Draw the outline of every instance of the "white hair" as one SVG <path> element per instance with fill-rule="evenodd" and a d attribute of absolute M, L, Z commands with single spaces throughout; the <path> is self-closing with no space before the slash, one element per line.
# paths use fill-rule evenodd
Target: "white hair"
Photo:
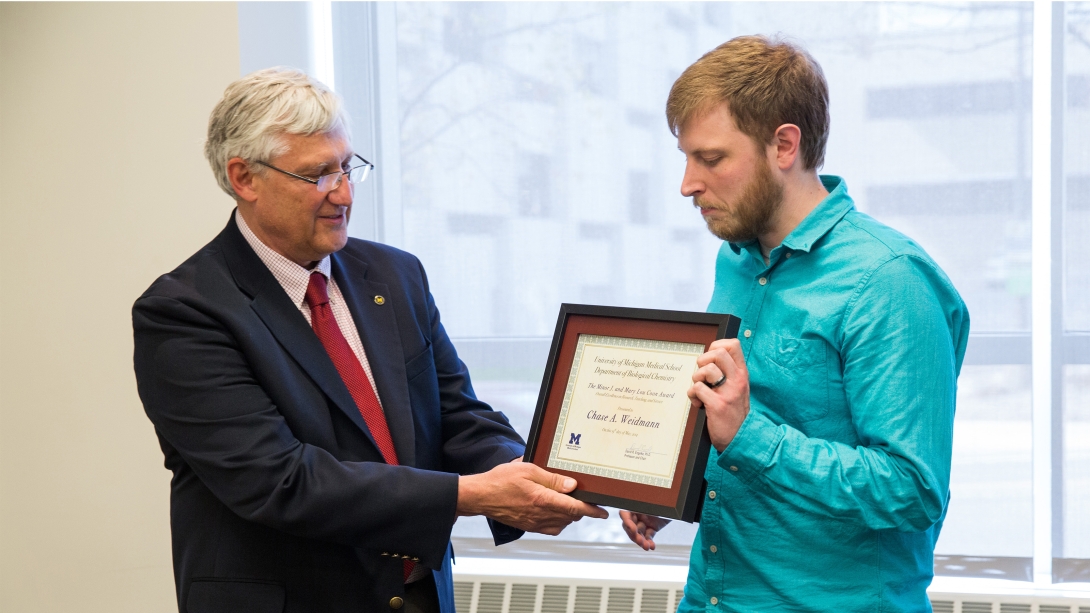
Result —
<path fill-rule="evenodd" d="M 349 126 L 347 113 L 339 96 L 324 85 L 298 70 L 284 67 L 274 67 L 254 72 L 231 83 L 209 118 L 207 141 L 204 150 L 221 189 L 233 198 L 237 198 L 227 174 L 227 162 L 236 156 L 250 162 L 266 162 L 286 151 L 282 136 L 286 134 L 322 134 L 342 130 L 347 134 Z M 253 172 L 264 173 L 264 167 L 254 164 Z"/>

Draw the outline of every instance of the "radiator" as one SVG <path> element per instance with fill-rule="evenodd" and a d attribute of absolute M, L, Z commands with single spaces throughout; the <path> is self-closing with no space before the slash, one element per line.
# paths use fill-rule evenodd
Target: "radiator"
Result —
<path fill-rule="evenodd" d="M 673 613 L 683 596 L 684 568 L 640 565 L 596 564 L 556 561 L 545 563 L 520 560 L 484 560 L 459 558 L 455 566 L 454 591 L 457 613 Z M 989 584 L 977 581 L 972 592 L 951 591 L 949 587 L 966 583 L 938 578 L 929 594 L 935 613 L 1090 613 L 1090 590 L 1078 590 L 1069 593 L 1059 589 L 1034 590 L 1031 584 L 1010 588 L 1015 582 L 994 583 L 999 587 L 991 595 L 981 588 Z"/>

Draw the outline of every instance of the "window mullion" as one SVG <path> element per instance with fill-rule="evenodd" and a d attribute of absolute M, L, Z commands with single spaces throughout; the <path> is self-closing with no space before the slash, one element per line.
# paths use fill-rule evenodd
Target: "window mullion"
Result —
<path fill-rule="evenodd" d="M 378 241 L 401 248 L 405 247 L 401 193 L 401 169 L 399 103 L 398 99 L 397 16 L 397 2 L 377 2 L 372 4 L 375 12 L 373 36 L 375 65 L 375 98 L 377 110 L 376 128 L 381 164 L 376 165 L 379 193 L 377 223 Z"/>
<path fill-rule="evenodd" d="M 1031 325 L 1032 333 L 1032 418 L 1034 573 L 1034 583 L 1048 585 L 1052 583 L 1053 532 L 1052 485 L 1052 417 L 1053 413 L 1052 330 L 1052 186 L 1051 175 L 1052 153 L 1052 129 L 1050 113 L 1052 106 L 1052 2 L 1048 0 L 1035 0 L 1033 5 L 1032 138 L 1032 202 L 1031 207 L 1032 247 Z"/>

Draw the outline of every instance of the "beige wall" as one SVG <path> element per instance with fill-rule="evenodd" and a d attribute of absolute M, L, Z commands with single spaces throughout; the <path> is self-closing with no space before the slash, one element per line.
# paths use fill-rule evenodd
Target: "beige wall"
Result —
<path fill-rule="evenodd" d="M 169 547 L 168 478 L 152 428 L 138 401 L 132 369 L 131 304 L 157 275 L 169 271 L 213 236 L 226 221 L 232 204 L 216 187 L 200 151 L 208 114 L 226 85 L 239 74 L 237 5 L 228 3 L 100 4 L 0 3 L 0 300 L 0 611 L 150 612 L 176 610 Z"/>

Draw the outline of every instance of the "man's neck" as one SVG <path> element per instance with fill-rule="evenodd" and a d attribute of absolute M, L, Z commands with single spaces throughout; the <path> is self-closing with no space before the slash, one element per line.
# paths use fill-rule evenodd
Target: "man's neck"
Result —
<path fill-rule="evenodd" d="M 783 203 L 775 215 L 771 230 L 758 237 L 763 253 L 769 253 L 783 241 L 827 196 L 828 192 L 815 171 L 808 171 L 797 175 L 789 175 L 785 178 Z"/>

